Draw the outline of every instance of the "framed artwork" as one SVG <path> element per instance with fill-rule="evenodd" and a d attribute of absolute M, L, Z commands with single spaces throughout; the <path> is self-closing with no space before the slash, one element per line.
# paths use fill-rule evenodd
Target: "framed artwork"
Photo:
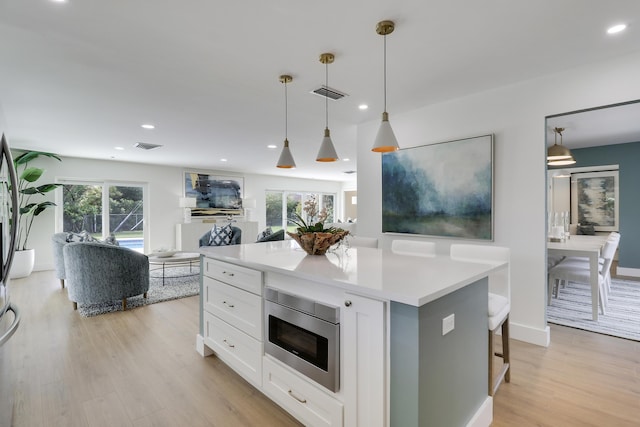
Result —
<path fill-rule="evenodd" d="M 619 171 L 614 171 L 571 173 L 571 223 L 583 226 L 593 226 L 595 231 L 618 231 L 619 227 Z"/>
<path fill-rule="evenodd" d="M 210 175 L 205 173 L 192 172 L 186 171 L 184 174 L 184 193 L 185 197 L 196 198 L 196 207 L 191 207 L 191 216 L 228 215 L 240 215 L 243 213 L 242 206 L 242 202 L 244 179 L 240 177 Z"/>
<path fill-rule="evenodd" d="M 382 231 L 386 233 L 401 233 L 443 237 L 485 240 L 493 240 L 493 213 L 494 209 L 493 190 L 493 134 L 476 137 L 404 149 L 382 155 Z"/>

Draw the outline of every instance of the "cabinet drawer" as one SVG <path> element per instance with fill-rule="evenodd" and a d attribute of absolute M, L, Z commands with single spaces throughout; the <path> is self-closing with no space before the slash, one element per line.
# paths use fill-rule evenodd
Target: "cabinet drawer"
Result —
<path fill-rule="evenodd" d="M 223 320 L 255 338 L 262 341 L 262 298 L 259 296 L 209 278 L 210 277 L 203 277 L 203 309 L 217 316 Z"/>
<path fill-rule="evenodd" d="M 261 378 L 262 346 L 260 342 L 227 324 L 223 321 L 207 312 L 204 312 L 203 316 L 204 322 L 204 338 L 205 344 L 213 350 L 217 355 L 223 361 L 239 374 L 257 387 L 261 387 Z"/>
<path fill-rule="evenodd" d="M 258 295 L 262 295 L 262 272 L 255 270 L 215 260 L 205 257 L 203 274 L 207 276 L 248 291 Z"/>
<path fill-rule="evenodd" d="M 339 401 L 268 357 L 263 356 L 263 389 L 266 394 L 306 425 L 311 426 L 326 426 L 337 427 L 343 425 L 343 404 Z"/>

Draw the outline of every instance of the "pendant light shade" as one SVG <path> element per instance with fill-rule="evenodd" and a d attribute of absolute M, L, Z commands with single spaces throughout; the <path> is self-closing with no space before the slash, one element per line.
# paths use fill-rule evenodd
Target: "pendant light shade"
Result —
<path fill-rule="evenodd" d="M 317 157 L 316 161 L 321 162 L 332 162 L 338 160 L 338 156 L 335 149 L 330 136 L 330 132 L 328 128 L 325 128 L 324 135 Z"/>
<path fill-rule="evenodd" d="M 284 84 L 285 90 L 285 136 L 284 145 L 277 164 L 277 168 L 283 168 L 287 169 L 296 167 L 296 165 L 290 150 L 289 146 L 288 135 L 288 104 L 287 87 L 287 83 L 289 83 L 293 80 L 292 76 L 288 75 L 280 75 L 279 81 Z"/>
<path fill-rule="evenodd" d="M 324 136 L 322 140 L 316 161 L 321 162 L 333 162 L 338 160 L 338 156 L 330 136 L 330 131 L 328 127 L 328 96 L 325 95 L 325 110 L 326 126 L 324 132 Z M 325 88 L 329 89 L 328 82 L 328 65 L 334 62 L 335 56 L 331 53 L 324 53 L 320 55 L 320 62 L 325 65 Z"/>
<path fill-rule="evenodd" d="M 394 31 L 395 25 L 393 21 L 386 20 L 378 23 L 376 29 L 377 34 L 384 36 L 384 111 L 382 115 L 382 121 L 373 146 L 372 151 L 382 153 L 395 151 L 399 149 L 398 143 L 394 133 L 389 122 L 387 109 L 386 106 L 386 36 Z"/>
<path fill-rule="evenodd" d="M 289 147 L 289 143 L 288 139 L 284 139 L 284 146 L 280 155 L 277 165 L 278 168 L 295 168 L 296 166 L 295 162 L 292 155 Z"/>
<path fill-rule="evenodd" d="M 562 166 L 575 164 L 576 162 L 568 148 L 562 145 L 562 132 L 566 129 L 557 127 L 553 129 L 555 134 L 554 141 L 554 145 L 548 148 L 547 155 L 547 165 L 552 166 Z M 557 144 L 557 135 L 560 135 L 560 145 Z"/>
<path fill-rule="evenodd" d="M 388 113 L 383 111 L 382 119 L 374 144 L 372 151 L 382 153 L 395 151 L 399 149 L 398 143 L 392 128 L 388 120 Z"/>

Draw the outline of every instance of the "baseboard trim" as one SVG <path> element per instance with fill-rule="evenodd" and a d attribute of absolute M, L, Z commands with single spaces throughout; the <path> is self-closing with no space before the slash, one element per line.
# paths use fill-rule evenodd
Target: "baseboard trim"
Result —
<path fill-rule="evenodd" d="M 616 273 L 616 275 L 620 276 L 624 276 L 640 278 L 640 269 L 632 268 L 618 267 Z"/>
<path fill-rule="evenodd" d="M 467 423 L 466 427 L 487 427 L 491 425 L 493 420 L 493 400 L 491 396 L 487 396 L 485 400 L 469 422 Z"/>
<path fill-rule="evenodd" d="M 548 347 L 550 342 L 550 330 L 549 326 L 546 326 L 542 329 L 534 328 L 510 321 L 509 326 L 509 330 L 510 338 L 545 347 Z"/>

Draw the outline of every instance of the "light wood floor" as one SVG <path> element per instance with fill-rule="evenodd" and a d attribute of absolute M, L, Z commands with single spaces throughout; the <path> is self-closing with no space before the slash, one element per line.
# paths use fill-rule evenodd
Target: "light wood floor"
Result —
<path fill-rule="evenodd" d="M 0 426 L 256 426 L 295 426 L 299 424 L 214 357 L 202 358 L 195 352 L 195 337 L 198 327 L 198 297 L 187 298 L 90 318 L 79 317 L 51 272 L 38 272 L 27 278 L 12 281 L 12 299 L 22 310 L 23 319 L 17 334 L 0 349 Z M 494 426 L 640 426 L 640 343 L 551 325 L 552 343 L 548 349 L 512 340 L 512 381 L 500 387 L 494 399 Z M 7 421 L 7 412 L 14 415 Z"/>

